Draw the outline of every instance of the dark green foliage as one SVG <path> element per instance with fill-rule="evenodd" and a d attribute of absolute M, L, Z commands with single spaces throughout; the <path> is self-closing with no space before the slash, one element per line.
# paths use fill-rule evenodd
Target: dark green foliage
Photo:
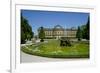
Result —
<path fill-rule="evenodd" d="M 82 37 L 84 40 L 86 38 L 86 34 L 85 29 L 86 31 L 86 25 L 82 25 L 81 27 Z"/>
<path fill-rule="evenodd" d="M 42 27 L 40 27 L 39 32 L 39 37 L 41 40 L 39 41 L 43 42 L 45 37 L 45 35 L 44 28 Z"/>
<path fill-rule="evenodd" d="M 25 38 L 26 40 L 25 34 L 22 30 L 21 33 L 21 43 L 25 43 Z"/>
<path fill-rule="evenodd" d="M 71 46 L 71 43 L 69 39 L 65 37 L 61 37 L 60 44 L 60 46 Z"/>
<path fill-rule="evenodd" d="M 89 30 L 91 29 L 89 27 L 90 23 L 89 18 L 88 16 L 88 20 L 85 26 L 84 24 L 81 28 L 82 32 L 82 38 L 85 39 L 89 40 L 90 35 L 89 37 L 90 34 Z"/>
<path fill-rule="evenodd" d="M 81 41 L 81 38 L 82 36 L 80 27 L 78 25 L 77 35 L 76 33 L 76 38 L 78 38 L 78 41 Z"/>
<path fill-rule="evenodd" d="M 34 36 L 33 35 L 32 29 L 28 22 L 28 20 L 23 17 L 21 13 L 21 43 L 25 43 L 27 39 L 28 40 L 32 40 L 30 39 Z"/>
<path fill-rule="evenodd" d="M 89 39 L 90 35 L 89 37 L 90 33 L 89 30 L 91 29 L 89 27 L 90 23 L 89 16 L 86 24 L 79 27 L 78 28 L 76 36 L 80 42 L 81 38 L 89 40 L 90 38 Z"/>
<path fill-rule="evenodd" d="M 90 22 L 89 17 L 86 25 L 86 38 L 88 41 L 90 36 L 88 35 L 90 35 L 89 32 L 90 28 L 89 30 L 89 26 Z"/>

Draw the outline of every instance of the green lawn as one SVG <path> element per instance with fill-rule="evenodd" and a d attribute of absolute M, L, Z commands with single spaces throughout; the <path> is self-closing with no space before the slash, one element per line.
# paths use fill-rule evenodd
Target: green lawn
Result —
<path fill-rule="evenodd" d="M 30 54 L 35 55 L 46 57 L 59 58 L 89 58 L 89 43 L 85 42 L 76 42 L 72 43 L 72 46 L 66 47 L 67 46 L 61 47 L 60 45 L 60 41 L 56 40 L 49 40 L 48 43 L 41 43 L 37 45 L 33 45 L 21 47 L 21 50 L 26 53 Z"/>

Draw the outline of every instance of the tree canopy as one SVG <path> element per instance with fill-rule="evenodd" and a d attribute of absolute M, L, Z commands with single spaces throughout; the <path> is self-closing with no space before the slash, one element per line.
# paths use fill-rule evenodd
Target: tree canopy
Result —
<path fill-rule="evenodd" d="M 78 28 L 76 36 L 78 38 L 80 38 L 81 35 L 81 38 L 89 40 L 90 38 L 90 30 L 89 32 L 90 28 L 90 25 L 89 27 L 90 23 L 89 16 L 86 24 L 79 27 Z"/>
<path fill-rule="evenodd" d="M 41 27 L 39 29 L 39 37 L 41 40 L 41 42 L 43 42 L 45 37 L 45 34 L 44 29 L 45 28 Z"/>
<path fill-rule="evenodd" d="M 78 25 L 78 29 L 76 35 L 76 39 L 77 37 L 79 42 L 80 41 L 82 36 L 80 27 Z"/>
<path fill-rule="evenodd" d="M 25 43 L 27 39 L 28 40 L 32 40 L 31 39 L 33 36 L 32 28 L 29 24 L 27 19 L 22 16 L 22 13 L 21 16 L 21 43 Z"/>
<path fill-rule="evenodd" d="M 90 34 L 90 30 L 89 32 L 90 28 L 89 29 L 90 22 L 89 18 L 88 16 L 88 20 L 86 24 L 87 25 L 84 25 L 81 27 L 82 31 L 82 38 L 85 39 L 89 40 Z"/>

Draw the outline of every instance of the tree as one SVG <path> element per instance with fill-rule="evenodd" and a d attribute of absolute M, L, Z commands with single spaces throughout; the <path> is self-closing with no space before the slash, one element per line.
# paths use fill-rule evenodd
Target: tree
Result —
<path fill-rule="evenodd" d="M 79 26 L 78 25 L 78 29 L 76 34 L 76 38 L 78 38 L 78 41 L 81 41 L 81 36 L 82 38 L 81 31 L 81 30 Z"/>
<path fill-rule="evenodd" d="M 25 43 L 25 34 L 22 30 L 21 33 L 21 43 Z"/>
<path fill-rule="evenodd" d="M 86 39 L 86 25 L 82 25 L 81 27 L 82 37 L 84 39 Z"/>
<path fill-rule="evenodd" d="M 43 42 L 45 37 L 45 35 L 44 28 L 42 27 L 40 27 L 39 32 L 39 37 L 41 40 L 39 41 Z"/>
<path fill-rule="evenodd" d="M 21 13 L 21 43 L 25 43 L 27 39 L 28 40 L 32 40 L 30 39 L 34 37 L 33 36 L 32 27 L 29 25 L 28 20 L 23 17 Z"/>
<path fill-rule="evenodd" d="M 91 29 L 89 27 L 90 23 L 89 16 L 88 19 L 86 26 L 86 39 L 89 40 L 90 38 L 89 39 L 90 35 L 89 37 L 90 33 L 89 30 Z"/>
<path fill-rule="evenodd" d="M 89 40 L 89 36 L 90 38 L 89 34 L 90 35 L 89 29 L 90 31 L 89 26 L 90 25 L 89 16 L 86 24 L 86 25 L 81 26 L 82 34 L 82 38 L 85 39 Z"/>

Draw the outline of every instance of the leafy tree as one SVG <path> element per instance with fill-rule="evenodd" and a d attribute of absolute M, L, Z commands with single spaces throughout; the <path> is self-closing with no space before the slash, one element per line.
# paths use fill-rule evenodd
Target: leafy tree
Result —
<path fill-rule="evenodd" d="M 86 39 L 89 40 L 90 38 L 89 39 L 90 35 L 89 37 L 90 33 L 89 31 L 90 29 L 89 30 L 90 25 L 89 27 L 90 23 L 89 16 L 88 19 L 86 26 Z"/>
<path fill-rule="evenodd" d="M 84 39 L 86 39 L 86 25 L 82 25 L 81 27 L 82 37 Z"/>
<path fill-rule="evenodd" d="M 76 38 L 78 38 L 78 41 L 81 41 L 81 36 L 82 38 L 81 31 L 81 30 L 79 26 L 78 25 L 78 29 L 76 34 Z"/>
<path fill-rule="evenodd" d="M 25 43 L 25 38 L 26 40 L 25 35 L 25 34 L 22 30 L 21 32 L 21 43 Z"/>
<path fill-rule="evenodd" d="M 85 39 L 89 40 L 89 36 L 90 38 L 89 34 L 90 36 L 89 27 L 90 23 L 89 18 L 88 16 L 88 20 L 86 24 L 86 25 L 81 26 L 82 34 L 82 38 Z"/>
<path fill-rule="evenodd" d="M 44 28 L 42 27 L 40 27 L 39 32 L 39 37 L 41 40 L 39 41 L 43 42 L 45 37 L 45 35 Z"/>
<path fill-rule="evenodd" d="M 32 29 L 28 22 L 28 20 L 23 17 L 21 13 L 21 43 L 25 43 L 27 39 L 28 40 L 32 40 L 30 39 L 34 36 L 33 35 Z"/>

